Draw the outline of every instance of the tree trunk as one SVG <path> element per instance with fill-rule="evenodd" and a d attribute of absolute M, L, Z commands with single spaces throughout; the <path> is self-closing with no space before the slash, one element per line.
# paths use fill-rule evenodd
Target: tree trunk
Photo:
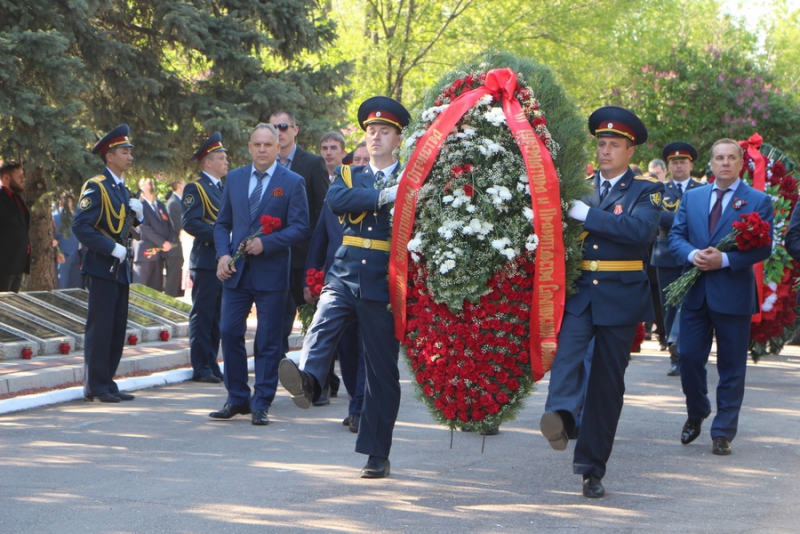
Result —
<path fill-rule="evenodd" d="M 41 168 L 37 168 L 26 174 L 26 180 L 24 198 L 30 213 L 30 226 L 29 233 L 31 244 L 31 264 L 30 273 L 26 278 L 23 288 L 25 291 L 52 290 L 56 288 L 56 281 L 54 251 L 52 244 L 53 240 L 53 219 L 49 200 L 52 195 L 47 195 L 47 182 Z"/>

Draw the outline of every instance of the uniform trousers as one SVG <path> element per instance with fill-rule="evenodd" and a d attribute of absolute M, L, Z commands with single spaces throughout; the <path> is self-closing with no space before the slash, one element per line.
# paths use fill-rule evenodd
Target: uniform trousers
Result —
<path fill-rule="evenodd" d="M 113 379 L 122 356 L 127 326 L 129 285 L 87 274 L 86 281 L 89 294 L 88 303 L 88 313 L 85 332 L 84 351 L 84 395 L 88 397 L 109 393 L 113 394 L 120 391 Z"/>
<path fill-rule="evenodd" d="M 216 271 L 204 269 L 192 269 L 190 275 L 193 283 L 192 292 L 192 307 L 190 311 L 189 328 L 190 358 L 194 378 L 213 375 L 223 377 L 217 362 L 220 343 L 220 329 L 222 294 L 222 281 L 217 278 Z"/>
<path fill-rule="evenodd" d="M 593 323 L 591 303 L 579 316 L 565 312 L 558 341 L 559 345 L 551 370 L 546 411 L 568 412 L 571 418 L 567 417 L 565 423 L 567 433 L 572 434 L 574 422 L 580 418 L 580 430 L 574 452 L 573 469 L 575 474 L 592 475 L 602 479 L 610 456 L 617 427 L 622 408 L 625 388 L 624 377 L 637 324 L 616 326 L 598 326 Z M 593 337 L 595 345 L 590 365 L 586 366 L 586 355 Z M 585 386 L 585 398 L 581 415 L 581 398 Z M 588 382 L 584 380 L 587 366 L 589 370 Z"/>
<path fill-rule="evenodd" d="M 679 278 L 683 271 L 683 267 L 657 267 L 657 272 L 660 300 L 662 307 L 664 319 L 665 334 L 668 344 L 669 342 L 668 337 L 671 333 L 677 316 L 677 307 L 666 305 L 666 298 L 665 291 L 666 287 Z"/>
<path fill-rule="evenodd" d="M 391 446 L 393 429 L 398 414 L 401 394 L 398 367 L 399 343 L 394 334 L 393 315 L 387 310 L 387 303 L 359 298 L 338 278 L 331 276 L 321 293 L 316 312 L 305 338 L 299 368 L 314 376 L 319 386 L 323 385 L 328 375 L 330 364 L 342 334 L 350 323 L 357 319 L 362 336 L 365 353 L 365 392 L 355 451 L 367 455 L 388 458 Z"/>
<path fill-rule="evenodd" d="M 162 291 L 163 287 L 163 261 L 159 255 L 155 261 L 138 262 L 134 262 L 133 267 L 133 282 L 147 286 L 158 291 Z"/>
<path fill-rule="evenodd" d="M 184 261 L 182 256 L 178 255 L 165 255 L 164 260 L 166 268 L 166 274 L 164 287 L 164 291 L 168 296 L 175 297 L 182 293 L 181 288 L 182 269 Z"/>
<path fill-rule="evenodd" d="M 703 419 L 710 415 L 711 409 L 708 393 L 706 366 L 712 343 L 712 337 L 716 333 L 717 349 L 717 367 L 719 378 L 716 392 L 717 412 L 711 427 L 711 438 L 722 437 L 732 441 L 737 431 L 739 414 L 745 390 L 745 379 L 750 333 L 751 316 L 727 314 L 713 311 L 705 303 L 699 310 L 691 310 L 683 307 L 680 314 L 681 381 L 686 400 L 688 418 Z"/>
<path fill-rule="evenodd" d="M 278 382 L 278 366 L 282 355 L 282 327 L 287 295 L 287 291 L 259 291 L 254 289 L 251 279 L 259 273 L 253 273 L 249 264 L 245 263 L 237 288 L 223 287 L 222 296 L 220 333 L 225 365 L 224 381 L 228 394 L 228 403 L 240 406 L 249 404 L 252 410 L 268 410 L 274 398 Z M 247 355 L 245 344 L 246 321 L 252 307 L 254 302 L 257 310 L 257 327 L 254 353 L 255 367 L 255 381 L 252 398 L 248 384 Z"/>
<path fill-rule="evenodd" d="M 366 372 L 363 343 L 357 322 L 352 322 L 345 330 L 339 340 L 336 350 L 336 355 L 340 363 L 340 370 L 345 387 L 350 397 L 349 414 L 361 414 L 363 405 L 365 377 Z"/>

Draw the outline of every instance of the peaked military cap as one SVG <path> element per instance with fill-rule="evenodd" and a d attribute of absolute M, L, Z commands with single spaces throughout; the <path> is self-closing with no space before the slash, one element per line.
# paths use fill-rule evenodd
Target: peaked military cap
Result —
<path fill-rule="evenodd" d="M 352 165 L 354 157 L 354 154 L 355 150 L 349 152 L 343 157 L 342 161 L 342 165 Z"/>
<path fill-rule="evenodd" d="M 687 158 L 693 162 L 697 160 L 698 154 L 696 150 L 693 146 L 685 142 L 677 141 L 667 145 L 662 151 L 662 160 L 667 161 L 677 158 Z"/>
<path fill-rule="evenodd" d="M 589 129 L 591 134 L 596 137 L 623 137 L 631 140 L 636 145 L 640 145 L 647 141 L 648 137 L 647 129 L 639 117 L 629 110 L 618 106 L 604 106 L 594 111 L 589 118 Z"/>
<path fill-rule="evenodd" d="M 189 161 L 202 161 L 205 157 L 211 153 L 220 151 L 227 152 L 221 143 L 222 137 L 220 132 L 214 132 L 208 138 L 198 149 Z"/>
<path fill-rule="evenodd" d="M 99 141 L 95 145 L 92 149 L 92 153 L 102 156 L 104 153 L 113 148 L 120 148 L 133 147 L 129 139 L 130 129 L 127 124 L 121 124 L 108 133 Z"/>
<path fill-rule="evenodd" d="M 392 125 L 401 130 L 409 124 L 411 118 L 409 112 L 398 102 L 388 97 L 380 96 L 376 96 L 368 99 L 363 102 L 359 108 L 358 113 L 358 123 L 364 131 L 369 124 L 378 123 L 383 123 Z"/>

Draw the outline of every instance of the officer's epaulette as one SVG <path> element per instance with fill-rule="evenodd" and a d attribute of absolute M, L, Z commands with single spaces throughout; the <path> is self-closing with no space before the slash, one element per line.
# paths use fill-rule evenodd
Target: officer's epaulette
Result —
<path fill-rule="evenodd" d="M 101 174 L 87 180 L 95 183 L 99 183 L 103 182 L 107 178 L 105 175 Z"/>
<path fill-rule="evenodd" d="M 648 181 L 652 183 L 657 183 L 661 182 L 657 179 L 652 177 L 646 176 L 635 175 L 634 178 L 636 180 L 641 180 Z"/>

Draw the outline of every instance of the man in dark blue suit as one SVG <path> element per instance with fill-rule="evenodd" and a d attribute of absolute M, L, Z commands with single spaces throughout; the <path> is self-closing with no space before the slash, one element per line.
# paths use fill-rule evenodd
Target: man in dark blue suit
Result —
<path fill-rule="evenodd" d="M 625 370 L 638 323 L 654 319 L 649 280 L 644 265 L 648 258 L 648 247 L 657 231 L 664 187 L 657 179 L 635 175 L 629 166 L 636 146 L 647 141 L 647 130 L 639 118 L 627 109 L 609 106 L 596 110 L 589 118 L 589 130 L 597 139 L 597 156 L 599 172 L 593 179 L 593 192 L 580 201 L 574 201 L 568 215 L 584 223 L 582 272 L 577 282 L 577 293 L 567 300 L 556 353 L 551 371 L 547 401 L 540 425 L 542 433 L 556 450 L 565 450 L 583 402 L 584 407 L 573 460 L 574 473 L 583 475 L 583 495 L 592 499 L 605 495 L 602 483 L 623 403 Z M 585 384 L 585 361 L 589 345 L 594 337 L 595 343 L 588 380 Z"/>
<path fill-rule="evenodd" d="M 254 425 L 269 425 L 268 413 L 278 383 L 277 368 L 282 355 L 282 327 L 289 287 L 291 247 L 309 236 L 309 214 L 303 177 L 277 164 L 278 134 L 272 125 L 261 123 L 252 131 L 248 146 L 253 163 L 228 173 L 221 206 L 214 229 L 214 236 L 217 258 L 217 275 L 223 282 L 221 333 L 225 365 L 224 380 L 229 395 L 222 410 L 209 414 L 214 418 L 228 419 L 237 414 L 253 413 L 251 419 Z M 255 382 L 252 398 L 248 384 L 247 354 L 245 348 L 246 321 L 254 301 L 257 309 L 257 326 L 255 356 Z M 260 218 L 265 215 L 281 219 L 280 227 L 270 234 L 249 239 L 261 229 Z M 241 245 L 246 253 L 231 265 L 232 256 Z"/>
<path fill-rule="evenodd" d="M 687 265 L 694 265 L 703 272 L 689 291 L 682 305 L 680 318 L 681 380 L 687 406 L 688 418 L 681 433 L 681 442 L 688 445 L 700 435 L 702 422 L 711 412 L 708 390 L 706 365 L 712 344 L 712 336 L 716 333 L 719 381 L 717 388 L 717 412 L 711 428 L 712 454 L 731 455 L 731 442 L 736 435 L 740 408 L 743 400 L 750 333 L 751 316 L 760 310 L 752 265 L 770 258 L 771 246 L 742 251 L 720 252 L 715 246 L 732 230 L 732 223 L 738 221 L 740 216 L 755 212 L 772 227 L 773 209 L 771 198 L 747 185 L 739 177 L 743 162 L 742 149 L 734 140 L 720 139 L 711 148 L 711 168 L 716 179 L 713 186 L 693 190 L 684 195 L 669 237 L 670 250 L 675 257 L 684 259 Z"/>
<path fill-rule="evenodd" d="M 220 331 L 222 292 L 222 282 L 216 275 L 216 251 L 214 243 L 214 227 L 222 202 L 223 189 L 221 178 L 227 173 L 228 165 L 226 150 L 223 146 L 220 132 L 214 132 L 197 150 L 189 162 L 197 161 L 201 168 L 198 179 L 184 186 L 181 201 L 182 216 L 181 220 L 183 229 L 194 238 L 189 263 L 192 282 L 192 303 L 189 325 L 190 359 L 193 371 L 193 381 L 220 384 L 223 376 L 217 361 L 220 343 Z"/>
<path fill-rule="evenodd" d="M 364 344 L 366 367 L 366 388 L 355 451 L 370 456 L 361 473 L 362 478 L 381 478 L 390 475 L 389 455 L 393 429 L 400 405 L 400 390 L 398 365 L 399 343 L 395 337 L 392 313 L 387 308 L 389 297 L 388 269 L 391 229 L 390 207 L 395 198 L 397 186 L 383 187 L 384 182 L 400 168 L 392 153 L 400 146 L 402 129 L 409 123 L 410 116 L 402 105 L 388 97 L 373 97 L 361 104 L 358 113 L 359 124 L 365 130 L 370 157 L 369 165 L 361 167 L 340 167 L 327 195 L 327 203 L 343 225 L 342 246 L 336 251 L 333 264 L 328 272 L 315 315 L 303 344 L 300 369 L 289 359 L 282 360 L 279 371 L 281 384 L 290 392 L 297 407 L 307 409 L 320 396 L 341 334 L 349 323 L 358 320 Z"/>
<path fill-rule="evenodd" d="M 143 222 L 143 206 L 139 200 L 132 198 L 121 176 L 131 167 L 133 159 L 128 126 L 123 124 L 111 131 L 94 146 L 92 152 L 102 158 L 106 166 L 102 174 L 90 179 L 84 184 L 72 228 L 76 238 L 88 249 L 82 264 L 89 296 L 84 348 L 84 396 L 87 401 L 98 400 L 102 402 L 115 403 L 125 400 L 133 400 L 134 396 L 120 391 L 113 379 L 122 355 L 127 326 L 129 286 L 131 279 L 131 269 L 128 261 L 129 251 L 126 246 L 127 236 L 121 233 L 130 210 L 135 214 L 134 225 Z"/>
<path fill-rule="evenodd" d="M 677 312 L 677 308 L 673 306 L 667 306 L 664 289 L 681 275 L 685 263 L 683 259 L 676 259 L 669 251 L 668 236 L 684 192 L 703 185 L 690 177 L 693 163 L 697 158 L 697 150 L 689 144 L 684 142 L 674 142 L 667 145 L 662 151 L 662 157 L 666 161 L 670 176 L 670 180 L 666 185 L 666 189 L 663 201 L 663 209 L 660 220 L 658 236 L 652 252 L 651 265 L 656 266 L 661 304 L 664 313 L 665 339 L 671 334 Z M 678 343 L 668 344 L 671 356 L 671 367 L 667 376 L 679 376 Z"/>
<path fill-rule="evenodd" d="M 163 291 L 163 278 L 164 258 L 160 250 L 171 251 L 172 228 L 166 207 L 158 198 L 154 180 L 150 178 L 143 178 L 138 181 L 144 212 L 144 220 L 139 228 L 141 238 L 133 244 L 133 282 L 145 285 L 158 291 Z"/>

